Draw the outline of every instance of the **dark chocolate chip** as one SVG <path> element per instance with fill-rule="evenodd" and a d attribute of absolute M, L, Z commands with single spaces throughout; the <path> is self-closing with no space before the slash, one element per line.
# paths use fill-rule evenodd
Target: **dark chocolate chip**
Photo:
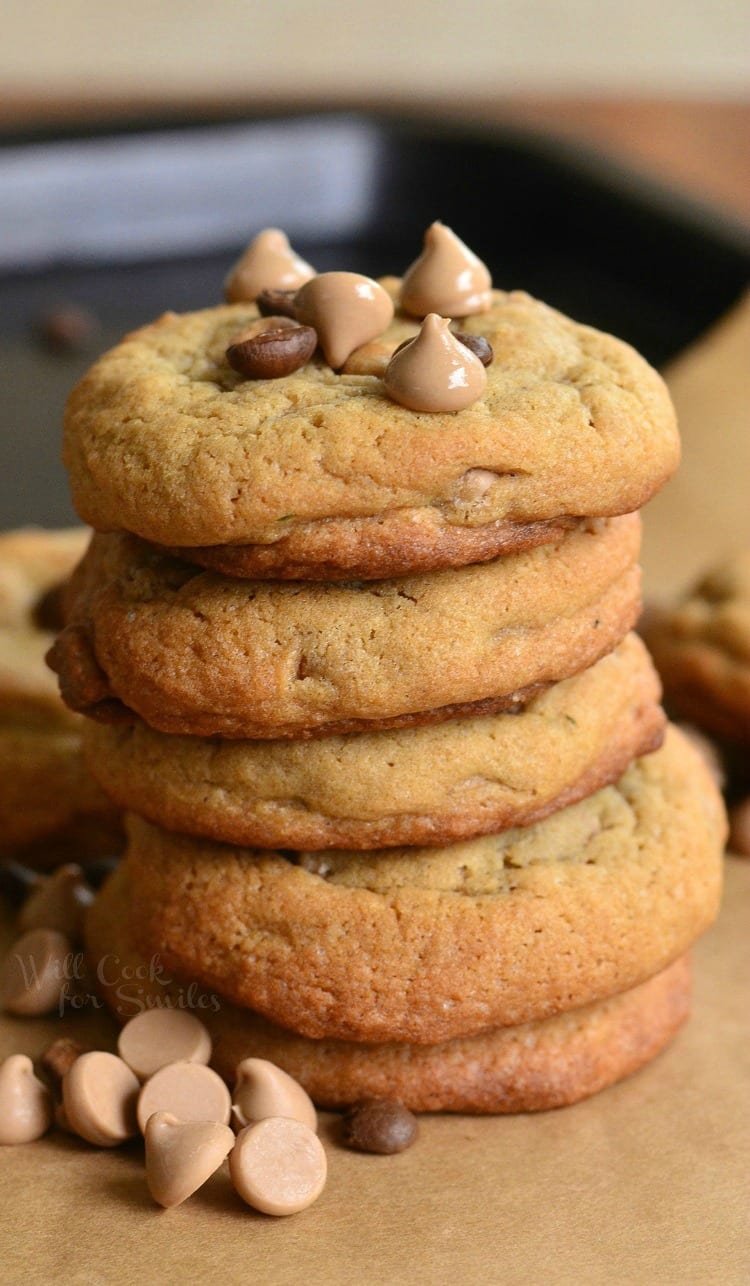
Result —
<path fill-rule="evenodd" d="M 255 302 L 261 316 L 285 316 L 293 319 L 296 317 L 294 305 L 296 290 L 288 290 L 270 289 L 260 292 Z"/>
<path fill-rule="evenodd" d="M 416 1117 L 405 1107 L 396 1101 L 385 1099 L 367 1099 L 353 1106 L 345 1115 L 343 1121 L 343 1139 L 348 1146 L 364 1152 L 386 1155 L 401 1152 L 417 1140 L 419 1126 Z"/>
<path fill-rule="evenodd" d="M 317 334 L 313 327 L 306 326 L 294 326 L 263 331 L 252 338 L 230 345 L 226 351 L 227 360 L 234 370 L 247 378 L 258 379 L 277 379 L 291 374 L 305 365 L 311 358 L 317 346 Z"/>
<path fill-rule="evenodd" d="M 494 352 L 489 342 L 485 337 L 458 331 L 451 331 L 452 336 L 464 346 L 468 348 L 482 363 L 486 367 L 492 363 L 494 356 Z M 414 340 L 414 336 L 403 341 L 397 346 L 392 355 L 393 357 Z"/>
<path fill-rule="evenodd" d="M 87 1047 L 73 1038 L 63 1037 L 56 1040 L 45 1050 L 40 1059 L 40 1070 L 52 1090 L 59 1096 L 63 1078 L 70 1069 L 77 1058 L 87 1051 Z"/>
<path fill-rule="evenodd" d="M 43 313 L 36 324 L 39 337 L 48 348 L 61 353 L 74 353 L 86 351 L 90 346 L 99 328 L 98 321 L 91 313 L 77 305 L 70 304 Z"/>
<path fill-rule="evenodd" d="M 494 354 L 491 344 L 484 336 L 457 331 L 452 332 L 454 338 L 470 350 L 481 362 L 483 366 L 487 367 L 493 362 Z"/>

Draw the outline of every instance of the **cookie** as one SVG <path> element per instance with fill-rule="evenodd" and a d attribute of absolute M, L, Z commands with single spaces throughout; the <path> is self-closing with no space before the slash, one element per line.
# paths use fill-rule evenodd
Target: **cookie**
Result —
<path fill-rule="evenodd" d="M 569 533 L 560 542 L 484 564 L 398 580 L 349 584 L 316 584 L 240 581 L 205 572 L 160 554 L 131 536 L 95 536 L 72 589 L 71 623 L 50 654 L 66 702 L 107 722 L 134 712 L 159 731 L 202 736 L 266 738 L 345 732 L 436 721 L 466 713 L 489 713 L 532 695 L 535 687 L 565 678 L 594 663 L 619 643 L 638 616 L 640 519 L 632 514 Z"/>
<path fill-rule="evenodd" d="M 82 720 L 62 704 L 55 680 L 43 658 L 62 623 L 61 587 L 86 548 L 90 534 L 83 529 L 48 531 L 31 528 L 0 534 L 0 854 L 21 853 L 36 865 L 51 865 L 69 855 L 78 859 L 121 848 L 122 835 L 116 811 L 85 768 L 81 746 Z"/>
<path fill-rule="evenodd" d="M 712 570 L 690 589 L 674 607 L 649 610 L 643 629 L 663 681 L 666 697 L 676 713 L 716 736 L 750 746 L 750 550 L 745 550 Z"/>
<path fill-rule="evenodd" d="M 719 793 L 699 754 L 672 728 L 661 750 L 634 763 L 617 783 L 531 827 L 441 848 L 295 854 L 246 850 L 170 834 L 138 818 L 130 818 L 128 857 L 134 927 L 141 951 L 159 954 L 170 968 L 307 1037 L 381 1042 L 394 1040 L 429 1044 L 549 1017 L 636 986 L 680 957 L 715 918 L 719 900 L 726 819 Z"/>
<path fill-rule="evenodd" d="M 84 528 L 51 531 L 30 528 L 0 533 L 0 712 L 27 716 L 32 709 L 37 715 L 50 714 L 58 720 L 64 715 L 55 681 L 44 662 L 44 655 L 57 632 L 63 625 L 60 589 L 85 551 L 90 535 Z"/>
<path fill-rule="evenodd" d="M 103 994 L 119 1022 L 127 1021 L 141 1004 L 190 1006 L 212 1033 L 214 1067 L 232 1086 L 238 1063 L 248 1056 L 269 1059 L 301 1083 L 320 1108 L 341 1108 L 367 1097 L 392 1097 L 415 1111 L 504 1113 L 546 1110 L 577 1102 L 634 1072 L 662 1049 L 689 1015 L 690 965 L 685 955 L 650 980 L 621 994 L 546 1020 L 431 1046 L 399 1043 L 369 1044 L 332 1040 L 311 1040 L 282 1029 L 266 1019 L 174 979 L 163 980 L 161 970 L 139 955 L 132 941 L 128 882 L 124 872 L 116 874 L 103 889 L 87 919 L 87 942 L 94 974 L 99 976 Z M 126 972 L 138 981 L 138 994 L 120 983 Z M 101 959 L 119 962 L 115 969 L 96 967 Z"/>
<path fill-rule="evenodd" d="M 119 807 L 133 811 L 167 829 L 241 845 L 315 850 L 343 846 L 360 849 L 398 845 L 442 844 L 533 822 L 592 793 L 620 777 L 632 760 L 660 744 L 664 726 L 658 679 L 643 644 L 633 633 L 612 653 L 587 670 L 552 687 L 531 700 L 522 711 L 403 730 L 324 737 L 309 741 L 223 741 L 159 734 L 140 721 L 124 728 L 88 722 L 83 739 L 91 772 Z"/>
<path fill-rule="evenodd" d="M 99 532 L 129 531 L 166 547 L 181 547 L 227 573 L 258 577 L 379 577 L 488 559 L 558 535 L 560 519 L 618 515 L 638 509 L 663 485 L 678 464 L 679 446 L 673 409 L 662 379 L 627 344 L 568 319 L 522 292 L 497 292 L 489 311 L 461 320 L 461 331 L 486 336 L 495 351 L 483 398 L 459 414 L 414 413 L 388 399 L 380 376 L 395 347 L 418 331 L 418 322 L 399 313 L 380 338 L 353 355 L 339 374 L 317 357 L 289 376 L 267 380 L 245 380 L 230 368 L 225 355 L 232 338 L 259 317 L 254 304 L 224 306 L 181 316 L 169 314 L 131 335 L 97 362 L 72 393 L 66 413 L 64 454 L 77 510 Z M 396 295 L 400 283 L 390 278 L 384 284 Z"/>
<path fill-rule="evenodd" d="M 72 726 L 66 727 L 64 716 L 57 725 L 52 718 L 39 722 L 16 722 L 0 715 L 0 856 L 14 855 L 37 867 L 51 867 L 67 859 L 78 861 L 122 850 L 123 838 L 118 812 L 88 772 L 84 762 L 81 745 L 81 721 L 69 715 Z"/>
<path fill-rule="evenodd" d="M 321 581 L 381 579 L 406 574 L 423 573 L 487 561 L 558 540 L 566 531 L 584 526 L 588 520 L 570 517 L 534 522 L 495 521 L 478 528 L 453 526 L 436 514 L 411 510 L 357 520 L 335 519 L 294 525 L 293 530 L 270 545 L 219 545 L 203 547 L 167 547 L 175 556 L 230 576 L 261 579 L 293 579 Z M 465 487 L 479 489 L 484 485 L 483 470 L 474 470 Z"/>

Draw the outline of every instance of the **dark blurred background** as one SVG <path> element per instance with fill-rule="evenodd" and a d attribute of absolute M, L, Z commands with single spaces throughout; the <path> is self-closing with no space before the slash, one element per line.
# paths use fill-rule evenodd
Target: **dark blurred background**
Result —
<path fill-rule="evenodd" d="M 316 267 L 399 273 L 418 252 L 424 226 L 439 216 L 489 262 L 497 285 L 526 288 L 586 321 L 619 332 L 663 365 L 734 303 L 749 275 L 750 176 L 747 9 L 739 0 L 617 4 L 591 0 L 551 3 L 397 4 L 382 0 L 377 11 L 326 0 L 315 4 L 218 0 L 210 7 L 187 0 L 135 0 L 126 9 L 85 0 L 4 1 L 0 49 L 0 526 L 72 520 L 59 455 L 60 424 L 66 391 L 97 354 L 127 330 L 168 308 L 196 308 L 219 301 L 225 269 L 254 231 L 269 224 L 282 226 Z"/>

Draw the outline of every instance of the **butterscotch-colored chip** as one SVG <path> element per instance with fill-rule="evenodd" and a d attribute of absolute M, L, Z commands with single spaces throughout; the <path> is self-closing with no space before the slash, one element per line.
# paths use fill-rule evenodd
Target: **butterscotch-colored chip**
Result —
<path fill-rule="evenodd" d="M 62 1090 L 65 1115 L 69 1127 L 88 1142 L 99 1147 L 114 1147 L 137 1135 L 136 1106 L 139 1084 L 135 1075 L 120 1058 L 107 1052 L 92 1051 L 77 1058 L 63 1079 Z"/>
<path fill-rule="evenodd" d="M 200 1188 L 220 1166 L 234 1145 L 234 1134 L 228 1126 L 212 1121 L 200 1122 L 190 1121 L 185 1123 L 169 1112 L 157 1111 L 147 1120 L 145 1134 L 146 1174 L 149 1190 L 155 1201 L 167 1209 L 180 1204 Z"/>
<path fill-rule="evenodd" d="M 0 1145 L 14 1145 L 33 1141 L 39 1138 L 49 1129 L 53 1119 L 53 1106 L 50 1092 L 34 1074 L 32 1060 L 21 1054 L 8 1057 L 0 1065 Z"/>
<path fill-rule="evenodd" d="M 430 313 L 438 313 L 447 317 L 461 318 L 469 314 L 486 312 L 492 305 L 491 275 L 487 267 L 451 229 L 439 221 L 435 221 L 425 231 L 423 251 L 405 272 L 400 291 L 399 300 L 402 310 L 420 319 Z"/>
<path fill-rule="evenodd" d="M 494 291 L 488 309 L 462 319 L 460 330 L 487 338 L 495 353 L 483 398 L 458 414 L 421 415 L 394 404 L 372 373 L 337 374 L 320 356 L 290 376 L 258 386 L 228 371 L 223 356 L 232 336 L 258 318 L 257 307 L 241 304 L 178 316 L 170 314 L 130 335 L 97 362 L 72 393 L 65 417 L 65 456 L 78 513 L 100 531 L 127 530 L 165 546 L 255 546 L 260 552 L 293 535 L 296 563 L 329 564 L 335 575 L 376 566 L 376 575 L 401 574 L 416 566 L 449 566 L 458 555 L 448 538 L 455 530 L 491 530 L 496 523 L 532 523 L 567 516 L 609 516 L 639 509 L 673 472 L 680 456 L 674 413 L 662 379 L 627 344 L 567 318 L 521 292 Z M 461 478 L 474 467 L 497 473 L 497 484 L 468 506 L 461 498 Z M 393 541 L 391 573 L 378 569 L 380 525 L 398 524 L 403 541 L 400 561 Z M 379 340 L 394 347 L 415 335 L 419 322 L 398 312 Z M 425 530 L 425 542 L 414 564 L 408 528 Z M 350 350 L 337 348 L 327 354 L 334 364 L 345 360 Z M 391 279 L 382 284 L 396 301 L 400 283 Z M 439 561 L 424 563 L 433 545 Z"/>
<path fill-rule="evenodd" d="M 270 1117 L 243 1129 L 239 1134 L 229 1160 L 230 1172 L 235 1189 L 245 1202 L 257 1210 L 275 1216 L 285 1216 L 297 1213 L 311 1205 L 321 1194 L 327 1178 L 327 1162 L 325 1152 L 315 1132 L 299 1121 L 280 1117 Z"/>
<path fill-rule="evenodd" d="M 31 930 L 18 939 L 9 950 L 0 966 L 0 1008 L 18 1016 L 35 1016 L 49 1013 L 59 1007 L 68 979 L 72 954 L 72 944 L 65 936 L 55 931 L 41 928 Z"/>
<path fill-rule="evenodd" d="M 182 1061 L 208 1064 L 211 1056 L 211 1039 L 204 1025 L 191 1013 L 176 1008 L 145 1009 L 129 1021 L 121 1031 L 118 1042 L 118 1054 L 143 1082 L 165 1065 Z"/>
<path fill-rule="evenodd" d="M 231 1097 L 223 1080 L 209 1067 L 197 1062 L 177 1061 L 162 1067 L 149 1078 L 140 1090 L 137 1107 L 138 1126 L 144 1133 L 149 1118 L 154 1112 L 165 1111 L 186 1122 L 217 1122 L 227 1126 L 231 1116 Z"/>
<path fill-rule="evenodd" d="M 297 255 L 290 245 L 284 232 L 275 228 L 266 228 L 256 235 L 231 270 L 225 282 L 225 297 L 231 302 L 255 300 L 262 292 L 272 290 L 287 290 L 297 287 L 314 275 L 315 270 Z"/>
<path fill-rule="evenodd" d="M 238 1065 L 232 1101 L 234 1119 L 243 1127 L 267 1117 L 288 1117 L 300 1121 L 314 1131 L 317 1131 L 317 1117 L 313 1103 L 304 1089 L 283 1070 L 267 1060 L 249 1056 Z"/>
<path fill-rule="evenodd" d="M 394 401 L 415 411 L 431 413 L 460 412 L 475 403 L 485 391 L 487 381 L 485 365 L 450 331 L 449 319 L 431 312 L 425 319 L 417 337 L 394 354 L 384 375 L 384 387 Z"/>
<path fill-rule="evenodd" d="M 631 1074 L 657 1055 L 689 1016 L 690 970 L 688 957 L 683 957 L 637 987 L 551 1018 L 432 1045 L 394 1042 L 369 1043 L 305 1038 L 225 999 L 205 1016 L 214 1040 L 214 1066 L 231 1084 L 237 1064 L 251 1052 L 273 1062 L 301 1084 L 319 1106 L 340 1109 L 370 1097 L 396 1098 L 412 1110 L 494 1113 L 543 1111 L 580 1101 Z M 127 863 L 100 893 L 88 922 L 89 948 L 94 957 L 115 950 L 134 969 L 144 962 L 134 943 Z M 145 983 L 154 998 L 164 999 L 164 982 Z M 104 992 L 117 1017 L 117 988 Z M 179 983 L 167 989 L 178 998 Z"/>
<path fill-rule="evenodd" d="M 42 928 L 55 930 L 65 935 L 74 942 L 80 941 L 85 913 L 93 900 L 94 893 L 86 881 L 81 866 L 72 863 L 61 866 L 34 889 L 21 909 L 17 926 L 23 931 Z"/>

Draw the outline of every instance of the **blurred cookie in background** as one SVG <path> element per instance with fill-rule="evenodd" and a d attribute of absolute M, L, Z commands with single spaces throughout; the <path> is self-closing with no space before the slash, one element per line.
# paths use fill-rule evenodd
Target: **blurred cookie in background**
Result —
<path fill-rule="evenodd" d="M 50 867 L 69 857 L 84 859 L 120 850 L 122 839 L 118 815 L 85 770 L 81 749 L 81 720 L 62 705 L 55 680 L 43 659 L 63 622 L 63 587 L 88 542 L 89 533 L 83 528 L 50 531 L 28 528 L 0 534 L 0 856 L 19 855 L 37 867 Z"/>
<path fill-rule="evenodd" d="M 687 720 L 695 732 L 715 740 L 716 745 L 708 749 L 723 776 L 733 822 L 729 850 L 750 855 L 750 641 L 750 547 L 724 560 L 708 571 L 671 606 L 650 606 L 639 627 L 662 677 L 666 706 L 674 717 Z"/>

